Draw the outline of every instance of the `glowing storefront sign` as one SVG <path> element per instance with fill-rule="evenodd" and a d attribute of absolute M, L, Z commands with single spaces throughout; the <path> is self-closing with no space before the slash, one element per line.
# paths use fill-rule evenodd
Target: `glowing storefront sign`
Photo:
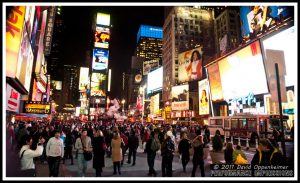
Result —
<path fill-rule="evenodd" d="M 35 101 L 31 101 L 27 102 L 26 100 L 24 107 L 24 112 L 27 113 L 45 114 L 50 114 L 51 110 L 50 112 L 51 106 L 50 108 L 50 103 L 44 103 Z"/>

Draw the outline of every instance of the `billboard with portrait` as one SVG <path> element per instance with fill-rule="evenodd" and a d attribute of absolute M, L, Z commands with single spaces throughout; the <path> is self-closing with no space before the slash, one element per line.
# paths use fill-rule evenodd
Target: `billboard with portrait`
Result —
<path fill-rule="evenodd" d="M 81 67 L 80 70 L 79 86 L 79 90 L 83 90 L 88 89 L 87 86 L 88 88 L 89 80 L 89 68 L 87 67 Z"/>
<path fill-rule="evenodd" d="M 260 46 L 259 41 L 256 41 L 234 53 L 225 58 L 218 62 L 221 79 L 223 94 L 225 100 L 233 99 L 234 98 L 248 96 L 250 92 L 255 94 L 254 95 L 260 94 L 264 94 L 268 93 L 268 89 L 265 70 Z"/>
<path fill-rule="evenodd" d="M 204 74 L 203 73 L 203 56 L 202 47 L 199 47 L 194 49 L 178 54 L 178 78 L 179 82 L 185 82 L 194 80 L 198 80 L 202 78 Z"/>
<path fill-rule="evenodd" d="M 99 73 L 92 73 L 91 82 L 91 96 L 106 96 L 106 85 L 107 75 Z"/>
<path fill-rule="evenodd" d="M 178 85 L 180 86 L 176 86 L 172 87 L 172 110 L 188 110 L 189 108 L 189 85 Z"/>
<path fill-rule="evenodd" d="M 241 6 L 240 9 L 240 16 L 241 20 L 242 34 L 243 38 L 248 38 L 252 39 L 254 38 L 259 34 L 269 31 L 269 29 L 274 27 L 275 26 L 285 22 L 291 19 L 294 19 L 294 7 L 292 6 Z"/>
<path fill-rule="evenodd" d="M 25 13 L 25 9 L 26 10 L 25 6 L 16 6 L 14 7 L 13 7 L 6 21 L 6 76 L 10 77 L 15 78 L 16 74 L 17 67 L 18 61 L 18 55 L 22 36 Z"/>
<path fill-rule="evenodd" d="M 153 71 L 148 74 L 147 83 L 147 94 L 152 93 L 155 91 L 157 91 L 161 89 L 162 89 L 163 81 L 163 67 L 161 67 Z"/>
<path fill-rule="evenodd" d="M 208 115 L 209 113 L 209 95 L 208 91 L 209 91 L 208 79 L 203 79 L 205 80 L 202 80 L 198 82 L 199 94 L 199 115 Z"/>
<path fill-rule="evenodd" d="M 223 95 L 221 79 L 219 69 L 218 63 L 216 63 L 208 67 L 208 73 L 210 88 L 211 93 L 212 101 L 219 101 L 223 100 Z"/>
<path fill-rule="evenodd" d="M 95 37 L 95 42 L 94 47 L 103 48 L 109 48 L 110 34 L 110 29 L 106 27 L 96 26 Z"/>
<path fill-rule="evenodd" d="M 143 75 L 147 75 L 148 74 L 152 71 L 158 68 L 159 66 L 159 59 L 157 58 L 158 59 L 145 60 L 143 63 Z"/>
<path fill-rule="evenodd" d="M 105 49 L 99 49 L 95 48 L 97 49 L 93 49 L 93 70 L 103 70 L 107 69 L 108 65 L 108 59 L 109 51 Z"/>
<path fill-rule="evenodd" d="M 150 114 L 155 115 L 155 114 L 159 114 L 160 110 L 159 109 L 159 94 L 157 94 L 153 96 L 150 98 Z"/>
<path fill-rule="evenodd" d="M 51 88 L 54 90 L 62 90 L 62 81 L 51 80 Z"/>

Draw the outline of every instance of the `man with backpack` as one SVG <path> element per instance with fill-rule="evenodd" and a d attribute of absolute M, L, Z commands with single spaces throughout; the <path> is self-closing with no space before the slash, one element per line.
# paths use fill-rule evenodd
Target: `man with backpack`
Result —
<path fill-rule="evenodd" d="M 152 175 L 156 176 L 157 174 L 154 168 L 154 164 L 156 155 L 156 153 L 160 148 L 160 142 L 158 138 L 158 131 L 152 131 L 151 133 L 150 140 L 149 138 L 146 144 L 147 162 L 148 162 L 149 170 L 148 176 L 152 176 Z"/>

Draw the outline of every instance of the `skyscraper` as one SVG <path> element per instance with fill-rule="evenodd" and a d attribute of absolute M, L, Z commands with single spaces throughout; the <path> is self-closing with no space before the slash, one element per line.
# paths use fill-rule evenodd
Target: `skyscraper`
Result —
<path fill-rule="evenodd" d="M 64 65 L 63 70 L 63 83 L 62 92 L 64 97 L 62 97 L 62 103 L 58 105 L 71 104 L 74 106 L 78 106 L 77 105 L 75 105 L 79 103 L 78 98 L 79 100 L 79 94 L 78 90 L 79 82 L 79 69 L 77 66 L 69 65 Z"/>

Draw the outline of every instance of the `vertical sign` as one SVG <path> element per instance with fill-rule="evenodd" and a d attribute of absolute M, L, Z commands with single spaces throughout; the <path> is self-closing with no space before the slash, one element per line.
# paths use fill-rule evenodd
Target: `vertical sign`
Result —
<path fill-rule="evenodd" d="M 11 111 L 17 112 L 17 113 L 19 112 L 20 100 L 20 93 L 15 90 L 15 89 L 10 86 L 11 85 L 6 84 L 6 110 Z"/>
<path fill-rule="evenodd" d="M 205 115 L 209 114 L 209 102 L 208 85 L 208 79 L 204 79 L 206 80 L 202 80 L 198 82 L 199 92 L 199 114 L 201 115 Z"/>
<path fill-rule="evenodd" d="M 47 22 L 45 35 L 44 52 L 45 56 L 51 55 L 50 54 L 51 48 L 51 44 L 52 40 L 53 30 L 55 19 L 55 14 L 56 10 L 54 6 L 53 6 L 49 8 L 49 12 Z"/>

